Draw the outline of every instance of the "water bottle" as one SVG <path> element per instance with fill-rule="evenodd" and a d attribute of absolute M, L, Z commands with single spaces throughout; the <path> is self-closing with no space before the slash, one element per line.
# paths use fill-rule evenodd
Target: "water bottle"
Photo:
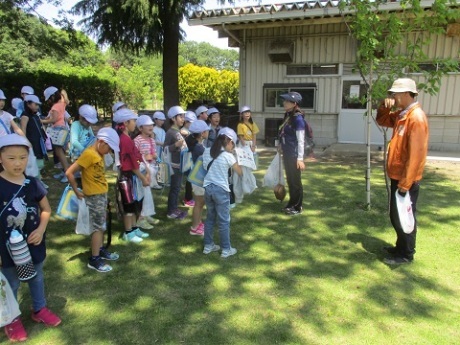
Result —
<path fill-rule="evenodd" d="M 26 281 L 35 277 L 37 273 L 33 264 L 31 256 L 27 242 L 22 234 L 18 230 L 13 230 L 10 234 L 9 240 L 7 243 L 7 247 L 9 251 L 11 257 L 16 267 L 18 275 L 19 280 Z"/>

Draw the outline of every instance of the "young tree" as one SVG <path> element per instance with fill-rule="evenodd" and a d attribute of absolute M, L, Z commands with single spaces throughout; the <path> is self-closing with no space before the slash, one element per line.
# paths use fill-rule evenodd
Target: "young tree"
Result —
<path fill-rule="evenodd" d="M 385 0 L 366 1 L 356 0 L 342 0 L 339 6 L 342 12 L 342 18 L 348 29 L 350 34 L 356 41 L 356 66 L 367 88 L 367 110 L 366 114 L 368 121 L 366 187 L 367 196 L 366 205 L 370 209 L 370 125 L 373 117 L 372 110 L 376 103 L 372 101 L 383 99 L 393 80 L 408 73 L 423 73 L 424 81 L 418 85 L 419 89 L 423 90 L 433 95 L 438 92 L 442 76 L 451 71 L 458 71 L 458 60 L 454 59 L 429 58 L 424 49 L 436 35 L 444 34 L 447 24 L 460 18 L 459 1 L 455 0 L 435 0 L 429 3 L 423 3 L 418 0 L 403 0 L 396 2 L 389 2 Z M 423 70 L 420 65 L 428 61 L 437 67 L 433 69 Z M 386 151 L 386 132 L 384 131 L 385 147 Z"/>

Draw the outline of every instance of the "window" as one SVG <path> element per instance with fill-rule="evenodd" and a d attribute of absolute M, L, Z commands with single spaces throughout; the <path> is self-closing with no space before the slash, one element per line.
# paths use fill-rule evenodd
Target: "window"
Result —
<path fill-rule="evenodd" d="M 288 76 L 299 75 L 339 75 L 339 64 L 327 64 L 323 65 L 317 64 L 307 64 L 305 65 L 287 65 L 286 73 Z"/>
<path fill-rule="evenodd" d="M 366 90 L 364 86 L 360 81 L 343 81 L 342 102 L 342 109 L 366 109 Z"/>
<path fill-rule="evenodd" d="M 264 93 L 264 109 L 283 110 L 283 100 L 279 97 L 283 94 L 294 91 L 299 93 L 302 97 L 302 102 L 300 105 L 301 108 L 307 110 L 315 110 L 316 106 L 316 83 L 307 83 L 303 84 L 264 84 Z"/>

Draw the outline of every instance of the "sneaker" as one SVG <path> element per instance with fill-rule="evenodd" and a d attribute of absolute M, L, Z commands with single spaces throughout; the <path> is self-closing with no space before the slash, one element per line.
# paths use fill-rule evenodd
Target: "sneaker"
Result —
<path fill-rule="evenodd" d="M 137 236 L 133 230 L 132 232 L 128 233 L 124 233 L 122 238 L 124 239 L 122 240 L 129 242 L 138 243 L 143 241 L 143 239 Z"/>
<path fill-rule="evenodd" d="M 51 326 L 55 327 L 59 325 L 61 323 L 61 319 L 47 308 L 48 307 L 43 307 L 40 311 L 36 313 L 32 312 L 31 317 L 34 321 L 41 323 L 43 323 L 47 326 Z"/>
<path fill-rule="evenodd" d="M 142 228 L 148 230 L 149 230 L 153 229 L 153 225 L 151 225 L 145 217 L 141 219 L 136 223 L 136 225 L 137 227 Z"/>
<path fill-rule="evenodd" d="M 204 225 L 202 222 L 194 229 L 193 227 L 190 228 L 190 232 L 189 230 L 190 235 L 194 235 L 203 236 L 204 234 Z"/>
<path fill-rule="evenodd" d="M 13 320 L 10 324 L 6 325 L 4 328 L 5 333 L 11 342 L 21 342 L 27 340 L 27 333 L 25 330 L 20 318 L 18 316 L 17 318 Z"/>
<path fill-rule="evenodd" d="M 292 208 L 288 208 L 285 212 L 285 214 L 290 215 L 300 215 L 302 212 L 302 208 L 299 209 L 299 210 L 293 207 Z"/>
<path fill-rule="evenodd" d="M 194 207 L 195 205 L 195 201 L 193 200 L 183 200 L 183 203 L 185 207 Z"/>
<path fill-rule="evenodd" d="M 142 238 L 140 239 L 146 238 L 150 236 L 148 233 L 141 231 L 141 229 L 140 228 L 136 228 L 133 232 L 137 237 Z"/>
<path fill-rule="evenodd" d="M 236 249 L 231 247 L 232 248 L 228 249 L 222 250 L 221 257 L 224 258 L 228 258 L 228 257 L 233 255 L 237 253 L 237 250 Z"/>
<path fill-rule="evenodd" d="M 213 245 L 205 245 L 203 250 L 203 254 L 211 254 L 209 253 L 214 252 L 220 250 L 220 246 L 215 244 L 211 244 Z"/>
<path fill-rule="evenodd" d="M 401 257 L 397 256 L 399 257 L 393 257 L 385 258 L 383 262 L 389 265 L 398 265 L 411 263 L 414 260 L 405 257 Z"/>
<path fill-rule="evenodd" d="M 155 225 L 159 223 L 161 221 L 158 219 L 154 218 L 150 216 L 145 216 L 147 217 L 144 217 L 150 224 Z"/>
<path fill-rule="evenodd" d="M 100 255 L 101 259 L 107 260 L 114 261 L 119 259 L 119 254 L 115 252 L 109 252 L 105 247 L 101 247 L 100 250 L 99 257 Z"/>
<path fill-rule="evenodd" d="M 167 215 L 167 218 L 172 219 L 178 219 L 180 220 L 185 218 L 186 217 L 188 213 L 184 211 L 182 211 L 178 209 L 176 209 L 176 210 L 172 212 Z"/>
<path fill-rule="evenodd" d="M 67 176 L 64 176 L 61 180 L 60 178 L 60 182 L 63 183 L 68 183 L 68 179 Z"/>
<path fill-rule="evenodd" d="M 236 207 L 236 203 L 232 203 L 231 205 L 230 203 L 230 209 L 234 209 Z"/>
<path fill-rule="evenodd" d="M 156 185 L 151 188 L 157 190 L 163 189 L 163 187 L 159 185 Z"/>
<path fill-rule="evenodd" d="M 96 260 L 90 259 L 87 265 L 88 268 L 93 269 L 99 272 L 104 273 L 112 271 L 112 267 L 104 262 L 102 259 L 103 258 L 98 257 Z"/>
<path fill-rule="evenodd" d="M 54 173 L 53 178 L 60 180 L 61 179 L 65 176 L 64 172 L 59 172 L 61 173 L 55 174 Z"/>

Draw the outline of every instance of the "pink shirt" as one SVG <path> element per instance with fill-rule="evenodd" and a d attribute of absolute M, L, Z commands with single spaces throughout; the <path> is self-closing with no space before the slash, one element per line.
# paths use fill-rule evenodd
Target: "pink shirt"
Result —
<path fill-rule="evenodd" d="M 156 147 L 155 142 L 153 138 L 144 138 L 143 136 L 139 135 L 134 139 L 134 141 L 135 145 L 146 161 L 152 161 L 153 159 L 153 155 L 156 154 Z"/>
<path fill-rule="evenodd" d="M 65 127 L 65 114 L 66 104 L 62 101 L 56 103 L 52 106 L 51 111 L 55 111 L 57 114 L 56 120 L 52 126 L 55 127 L 59 127 L 57 126 L 64 127 Z"/>

